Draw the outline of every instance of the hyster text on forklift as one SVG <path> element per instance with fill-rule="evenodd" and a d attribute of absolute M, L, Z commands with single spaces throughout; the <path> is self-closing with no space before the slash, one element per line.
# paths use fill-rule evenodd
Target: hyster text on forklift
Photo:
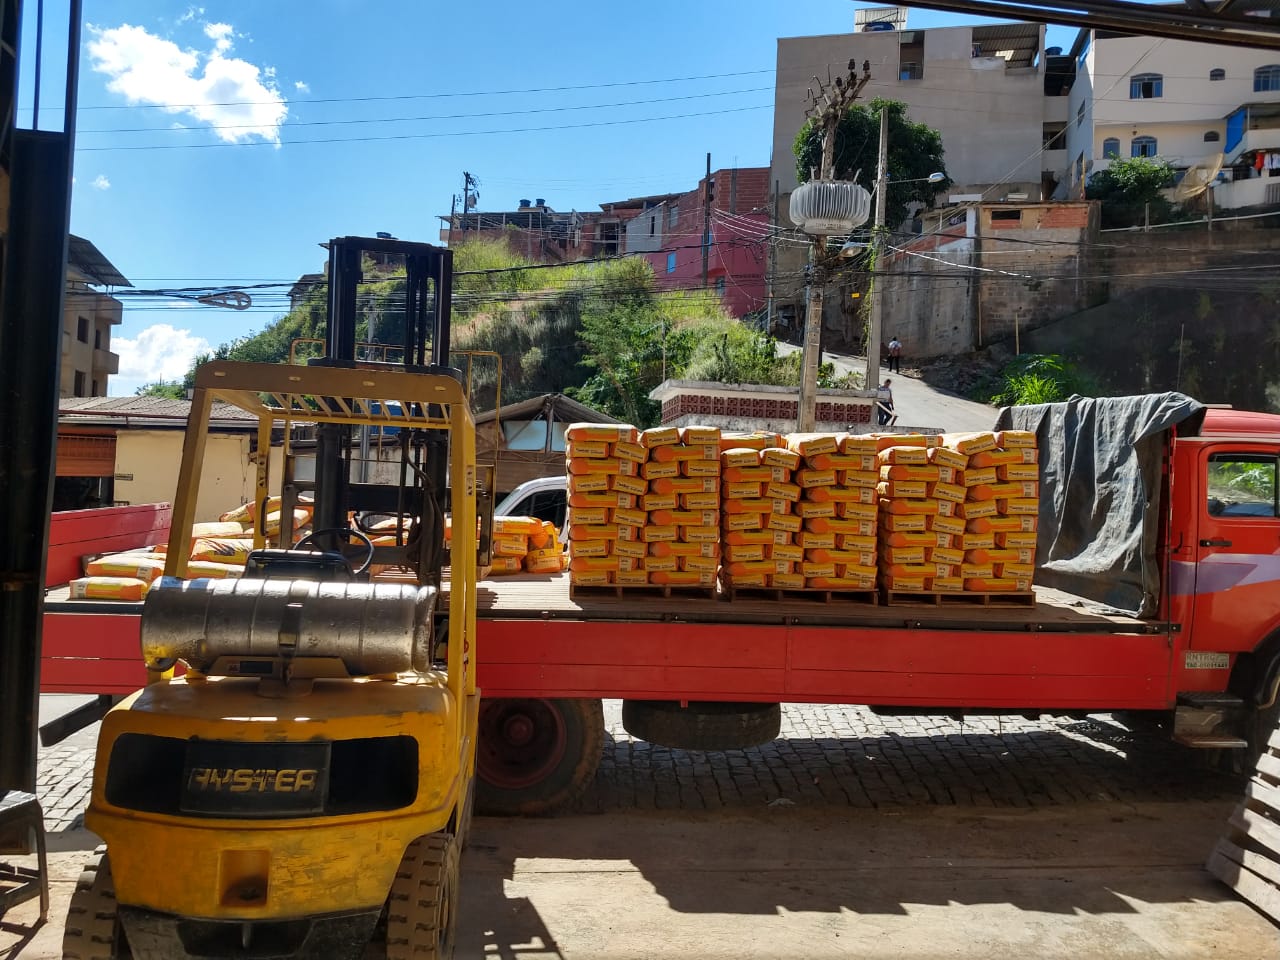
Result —
<path fill-rule="evenodd" d="M 141 614 L 141 651 L 150 682 L 109 712 L 102 723 L 87 826 L 107 842 L 72 896 L 63 956 L 88 960 L 226 956 L 338 958 L 361 956 L 374 939 L 391 959 L 452 956 L 460 857 L 472 813 L 478 698 L 474 671 L 476 571 L 489 521 L 478 514 L 474 424 L 459 371 L 447 368 L 451 252 L 422 244 L 346 238 L 331 243 L 328 357 L 305 366 L 213 362 L 197 375 L 163 579 L 149 593 Z M 266 549 L 266 510 L 257 512 L 245 576 L 236 580 L 189 579 L 189 550 L 210 409 L 219 399 L 258 416 L 260 449 L 267 451 L 274 423 L 305 421 L 316 427 L 313 531 L 289 549 Z M 361 254 L 371 250 L 404 257 L 408 276 L 404 367 L 354 362 L 355 300 Z M 384 422 L 391 416 L 402 436 L 400 483 L 379 486 L 350 483 L 348 434 L 355 425 Z M 377 545 L 347 524 L 352 511 L 377 510 L 400 518 L 394 544 Z M 257 460 L 256 502 L 264 505 L 272 478 L 266 455 Z M 372 564 L 395 564 L 400 582 L 369 582 Z M 445 510 L 451 512 L 455 532 L 445 540 Z M 302 479 L 286 475 L 289 496 Z"/>
<path fill-rule="evenodd" d="M 622 699 L 624 725 L 638 738 L 680 748 L 715 750 L 747 747 L 777 736 L 782 702 L 863 704 L 885 713 L 958 714 L 1144 712 L 1165 722 L 1175 739 L 1191 747 L 1224 750 L 1241 759 L 1264 738 L 1280 713 L 1280 511 L 1277 500 L 1280 416 L 1206 407 L 1180 394 L 1089 400 L 1005 411 L 998 426 L 1036 431 L 1042 482 L 1035 604 L 906 606 L 740 598 L 731 603 L 689 597 L 571 596 L 565 574 L 484 581 L 471 590 L 468 566 L 455 566 L 434 599 L 435 649 L 448 653 L 448 684 L 474 659 L 479 688 L 475 789 L 477 809 L 499 814 L 548 812 L 571 803 L 593 779 L 604 739 L 601 698 Z M 214 832 L 208 798 L 191 791 L 191 767 L 216 768 L 218 782 L 249 769 L 278 770 L 272 783 L 298 784 L 267 758 L 202 755 L 203 742 L 269 738 L 241 719 L 234 731 L 144 716 L 163 692 L 183 691 L 179 714 L 200 690 L 234 688 L 209 671 L 270 672 L 260 681 L 235 680 L 245 692 L 234 717 L 316 715 L 305 699 L 267 698 L 285 687 L 277 675 L 307 649 L 286 602 L 268 631 L 242 620 L 249 580 L 230 588 L 160 588 L 143 604 L 68 602 L 53 588 L 46 608 L 42 690 L 119 696 L 177 658 L 197 679 L 152 685 L 111 714 L 104 726 L 89 824 L 111 840 L 111 817 L 134 829 L 206 831 L 214 841 L 204 856 L 217 876 L 289 876 L 287 851 L 252 845 L 266 821 L 236 810 L 231 833 Z M 315 444 L 316 523 L 341 524 L 348 509 L 405 515 L 399 497 L 432 505 L 416 515 L 430 531 L 445 479 L 405 467 L 421 486 L 375 491 L 353 482 L 342 420 Z M 166 813 L 119 806 L 111 793 L 121 731 L 134 714 L 175 740 Z M 281 365 L 256 382 L 257 369 L 211 366 L 200 375 L 205 396 L 230 377 L 242 390 L 276 397 L 263 421 L 319 420 L 314 407 L 290 399 L 313 370 Z M 226 917 L 280 917 L 279 878 L 262 905 L 230 907 L 212 879 L 201 900 L 150 908 L 166 916 L 195 915 L 216 927 Z M 191 519 L 193 457 L 185 457 L 171 544 L 183 545 Z M 467 473 L 453 460 L 453 563 L 471 563 L 484 542 L 459 552 L 458 530 L 469 529 L 457 492 Z M 433 422 L 408 424 L 401 438 L 407 465 L 443 435 Z M 162 640 L 178 602 L 207 599 L 183 642 Z M 395 807 L 404 797 L 379 797 L 380 808 L 353 815 L 385 831 L 417 807 Z M 324 821 L 281 788 L 272 809 L 310 827 Z M 435 770 L 420 766 L 420 794 L 442 789 L 451 772 L 434 753 Z M 372 549 L 373 563 L 403 562 L 377 551 L 434 550 L 422 541 Z M 280 492 L 286 501 L 301 486 L 287 449 Z M 344 330 L 341 270 L 331 296 L 335 330 Z M 265 572 L 285 572 L 294 554 L 266 552 Z M 341 767 L 338 748 L 330 748 L 326 783 L 331 796 Z M 341 672 L 385 672 L 352 653 Z M 237 630 L 245 645 L 223 652 L 214 639 Z M 380 680 L 314 680 L 372 690 Z M 327 643 L 352 643 L 371 634 L 344 630 Z M 436 580 L 440 563 L 418 560 L 419 574 Z M 336 562 L 332 545 L 302 565 Z M 473 606 L 475 643 L 460 650 Z M 92 553 L 93 539 L 81 530 L 74 550 Z M 337 358 L 320 369 L 328 376 L 343 368 Z M 348 356 L 330 334 L 331 357 Z M 299 758 L 290 770 L 322 768 Z M 199 399 L 189 429 L 200 430 Z M 285 735 L 300 732 L 280 719 Z M 369 762 L 394 763 L 370 752 Z"/>

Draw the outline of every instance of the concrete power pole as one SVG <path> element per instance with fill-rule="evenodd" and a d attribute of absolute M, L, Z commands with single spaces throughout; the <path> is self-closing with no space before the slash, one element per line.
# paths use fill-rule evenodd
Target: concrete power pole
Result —
<path fill-rule="evenodd" d="M 710 249 L 710 219 L 713 188 L 711 177 L 711 155 L 708 151 L 706 155 L 706 173 L 704 183 L 704 196 L 702 250 L 702 286 L 704 290 L 708 285 L 709 257 Z"/>
<path fill-rule="evenodd" d="M 812 432 L 816 426 L 816 400 L 824 294 L 827 236 L 815 236 L 811 245 L 809 273 L 797 426 L 798 432 Z M 837 129 L 847 110 L 870 79 L 869 68 L 865 63 L 862 79 L 855 78 L 855 64 L 850 60 L 848 78 L 837 78 L 831 88 L 827 88 L 815 77 L 817 92 L 810 91 L 812 102 L 808 113 L 820 122 L 823 130 L 823 147 L 818 179 L 824 181 L 834 180 L 834 152 Z"/>
<path fill-rule="evenodd" d="M 867 354 L 864 389 L 874 389 L 879 385 L 880 349 L 883 333 L 882 324 L 886 277 L 883 270 L 882 258 L 885 246 L 884 239 L 887 204 L 888 176 L 887 167 L 889 110 L 882 108 L 880 115 L 880 135 L 878 156 L 873 237 L 873 260 L 875 277 L 872 281 L 869 326 L 866 348 Z"/>

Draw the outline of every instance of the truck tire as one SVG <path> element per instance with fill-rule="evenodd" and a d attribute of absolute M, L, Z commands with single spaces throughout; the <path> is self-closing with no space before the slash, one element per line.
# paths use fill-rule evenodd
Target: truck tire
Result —
<path fill-rule="evenodd" d="M 652 743 L 673 748 L 704 751 L 719 751 L 749 748 L 767 743 L 779 737 L 781 722 L 781 707 L 775 703 L 690 702 L 686 708 L 674 701 L 628 701 L 623 704 L 622 720 L 624 728 L 634 737 Z"/>
<path fill-rule="evenodd" d="M 601 759 L 605 732 L 601 700 L 580 699 L 484 699 L 480 706 L 476 778 L 476 811 L 483 815 L 507 816 L 518 815 L 531 816 L 546 815 L 566 807 L 581 796 L 592 782 Z"/>
<path fill-rule="evenodd" d="M 95 851 L 95 856 L 86 866 L 78 880 L 70 901 L 64 932 L 63 947 L 63 960 L 125 960 L 132 958 L 118 914 L 113 881 L 105 846 L 99 846 Z"/>
<path fill-rule="evenodd" d="M 439 832 L 421 837 L 411 843 L 404 854 L 388 897 L 385 947 L 388 960 L 448 960 L 454 953 L 460 869 L 460 844 L 454 834 Z"/>

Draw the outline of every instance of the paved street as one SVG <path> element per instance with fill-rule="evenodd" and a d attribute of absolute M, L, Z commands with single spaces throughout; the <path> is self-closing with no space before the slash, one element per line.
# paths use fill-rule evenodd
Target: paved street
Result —
<path fill-rule="evenodd" d="M 720 755 L 671 750 L 635 741 L 621 729 L 619 702 L 606 703 L 608 737 L 600 773 L 574 815 L 532 820 L 478 818 L 465 865 L 458 957 L 562 960 L 879 957 L 1026 960 L 1069 958 L 1145 960 L 1280 960 L 1280 936 L 1267 921 L 1211 878 L 1201 865 L 1242 789 L 1240 781 L 1204 771 L 1196 756 L 1111 718 L 992 719 L 880 718 L 859 707 L 786 705 L 782 738 L 761 748 Z M 96 726 L 41 754 L 41 797 L 48 811 L 53 854 L 53 922 L 27 939 L 17 925 L 33 915 L 26 904 L 0 926 L 1 960 L 56 960 L 67 899 L 93 838 L 76 822 L 87 800 Z M 79 702 L 45 697 L 45 719 Z"/>

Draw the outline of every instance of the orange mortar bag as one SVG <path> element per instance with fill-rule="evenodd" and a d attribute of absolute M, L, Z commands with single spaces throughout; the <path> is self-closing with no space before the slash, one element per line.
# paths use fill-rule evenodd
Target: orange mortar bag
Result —
<path fill-rule="evenodd" d="M 659 463 L 698 460 L 713 461 L 718 464 L 719 460 L 719 449 L 717 444 L 670 444 L 657 447 L 650 450 L 650 461 Z"/>
<path fill-rule="evenodd" d="M 1033 578 L 1035 570 L 1034 564 L 1028 563 L 1001 562 L 994 564 L 994 574 L 996 578 L 1011 579 L 1029 579 Z"/>
<path fill-rule="evenodd" d="M 681 542 L 692 543 L 718 543 L 720 539 L 720 528 L 718 524 L 711 526 L 678 526 L 678 538 Z"/>
<path fill-rule="evenodd" d="M 1038 516 L 1040 503 L 1038 499 L 1026 498 L 1011 498 L 997 501 L 1000 515 L 1021 515 Z"/>
<path fill-rule="evenodd" d="M 875 541 L 877 532 L 877 522 L 872 519 L 838 519 L 839 527 L 835 530 L 838 540 L 837 546 L 844 542 L 848 542 L 847 538 L 862 538 L 868 541 Z"/>
<path fill-rule="evenodd" d="M 594 540 L 581 540 L 573 541 L 571 546 L 573 557 L 599 557 L 610 556 L 613 552 L 612 547 L 615 541 L 600 539 Z"/>
<path fill-rule="evenodd" d="M 915 481 L 936 482 L 940 479 L 938 467 L 932 465 L 892 464 L 885 464 L 879 468 L 879 481 Z"/>
<path fill-rule="evenodd" d="M 195 541 L 190 554 L 190 560 L 221 562 L 243 565 L 254 548 L 252 539 L 208 538 L 200 538 Z"/>
<path fill-rule="evenodd" d="M 795 544 L 804 549 L 836 549 L 837 535 L 833 532 L 824 532 L 820 533 L 803 530 L 795 535 Z M 814 522 L 818 522 L 823 518 L 816 518 Z"/>
<path fill-rule="evenodd" d="M 1039 483 L 1035 481 L 1011 481 L 1009 482 L 1001 482 L 991 485 L 997 499 L 1009 499 L 1016 498 L 1039 499 Z"/>
<path fill-rule="evenodd" d="M 880 450 L 878 437 L 870 435 L 847 435 L 840 436 L 839 447 L 840 453 L 846 455 L 874 455 Z"/>
<path fill-rule="evenodd" d="M 714 575 L 718 571 L 720 563 L 719 558 L 708 558 L 695 556 L 679 557 L 679 571 Z"/>
<path fill-rule="evenodd" d="M 573 513 L 573 518 L 576 523 L 587 525 L 601 525 L 610 523 L 611 509 L 602 507 L 576 508 Z M 495 522 L 500 518 L 495 518 Z"/>
<path fill-rule="evenodd" d="M 966 563 L 994 563 L 1001 562 L 1034 563 L 1034 550 L 1028 549 L 1007 549 L 991 548 L 966 551 L 965 559 Z"/>
<path fill-rule="evenodd" d="M 650 493 L 641 498 L 639 508 L 650 513 L 657 511 L 671 511 L 679 508 L 679 495 L 672 493 Z"/>
<path fill-rule="evenodd" d="M 996 489 L 994 484 L 983 483 L 970 486 L 966 488 L 966 499 L 971 502 L 977 502 L 994 501 L 997 497 Z"/>
<path fill-rule="evenodd" d="M 962 578 L 970 579 L 974 578 L 981 579 L 990 578 L 994 576 L 994 565 L 990 563 L 979 564 L 969 563 L 960 564 L 959 573 Z"/>
<path fill-rule="evenodd" d="M 954 501 L 943 499 L 935 499 L 937 506 L 939 516 L 952 517 L 957 515 L 961 504 Z"/>
<path fill-rule="evenodd" d="M 805 550 L 797 545 L 774 543 L 765 546 L 765 559 L 797 563 L 806 559 Z"/>
<path fill-rule="evenodd" d="M 688 477 L 714 477 L 718 479 L 721 475 L 722 469 L 718 461 L 710 460 L 687 460 L 680 463 L 681 476 Z"/>
<path fill-rule="evenodd" d="M 840 448 L 839 435 L 827 433 L 792 433 L 785 436 L 787 448 L 803 457 L 809 457 L 824 454 L 838 453 Z"/>
<path fill-rule="evenodd" d="M 558 549 L 544 548 L 545 549 L 531 551 L 524 559 L 524 568 L 526 572 L 533 574 L 546 574 L 557 573 L 561 571 L 563 562 L 563 554 Z"/>
<path fill-rule="evenodd" d="M 833 469 L 824 469 L 802 468 L 796 472 L 794 480 L 797 486 L 804 489 L 825 486 L 831 486 L 837 484 L 837 471 Z"/>
<path fill-rule="evenodd" d="M 574 442 L 567 442 L 566 447 L 566 456 L 572 458 L 606 458 L 613 455 L 612 449 L 614 445 L 604 440 L 582 440 Z"/>
<path fill-rule="evenodd" d="M 792 564 L 784 561 L 779 561 L 761 560 L 763 561 L 727 563 L 728 572 L 735 580 L 739 577 L 761 574 L 768 576 L 776 574 L 787 574 L 792 572 Z"/>
<path fill-rule="evenodd" d="M 644 430 L 639 434 L 638 441 L 647 449 L 651 450 L 661 446 L 678 444 L 680 440 L 679 428 L 674 427 L 657 427 Z"/>
<path fill-rule="evenodd" d="M 505 575 L 521 573 L 524 569 L 524 557 L 494 556 L 489 566 L 489 575 Z"/>
<path fill-rule="evenodd" d="M 798 484 L 776 481 L 772 481 L 765 485 L 763 496 L 769 499 L 794 502 L 800 500 L 802 489 Z"/>
<path fill-rule="evenodd" d="M 720 443 L 721 449 L 726 450 L 736 448 L 750 448 L 758 451 L 768 448 L 785 446 L 784 441 L 780 435 L 772 432 L 757 432 L 747 433 L 722 433 Z"/>
<path fill-rule="evenodd" d="M 648 451 L 641 443 L 619 442 L 611 446 L 610 451 L 611 455 L 619 459 L 628 460 L 643 464 L 648 458 Z"/>
<path fill-rule="evenodd" d="M 574 572 L 609 572 L 616 571 L 619 567 L 619 558 L 615 556 L 597 557 L 575 557 L 570 559 L 570 570 Z"/>
<path fill-rule="evenodd" d="M 945 592 L 952 593 L 963 592 L 964 588 L 964 581 L 962 577 L 954 576 L 936 577 L 930 579 L 928 587 L 931 592 Z"/>
<path fill-rule="evenodd" d="M 650 554 L 656 556 L 667 555 L 679 557 L 695 557 L 718 560 L 722 552 L 721 544 L 717 542 L 683 542 L 678 541 L 655 543 L 650 545 Z"/>
<path fill-rule="evenodd" d="M 254 534 L 253 525 L 249 524 L 239 531 L 230 532 L 231 524 L 193 524 L 193 537 L 213 538 L 229 536 L 235 537 Z M 263 526 L 263 533 L 268 536 L 277 536 L 281 530 L 281 511 L 274 511 L 267 514 Z M 312 514 L 310 509 L 300 507 L 292 510 L 292 527 L 295 532 L 310 522 Z M 214 529 L 224 531 L 220 533 L 199 532 L 196 528 Z"/>
<path fill-rule="evenodd" d="M 756 531 L 764 531 L 767 525 L 766 520 L 772 515 L 760 512 L 750 513 L 726 513 L 722 518 L 721 527 L 727 532 Z"/>
<path fill-rule="evenodd" d="M 875 470 L 879 467 L 874 453 L 860 454 L 828 453 L 804 457 L 804 468 L 814 470 Z"/>
<path fill-rule="evenodd" d="M 754 482 L 763 483 L 775 480 L 785 480 L 790 472 L 775 467 L 757 466 L 755 467 L 726 467 L 722 470 L 721 477 L 723 482 Z M 782 470 L 783 475 L 777 475 Z"/>
<path fill-rule="evenodd" d="M 715 582 L 715 572 L 704 572 L 664 571 L 650 573 L 650 583 L 667 586 L 712 587 Z"/>
<path fill-rule="evenodd" d="M 714 493 L 719 491 L 719 479 L 714 477 L 694 478 L 680 477 L 676 478 L 662 478 L 650 481 L 650 488 L 653 492 L 682 494 L 691 493 Z"/>
<path fill-rule="evenodd" d="M 939 501 L 929 499 L 907 498 L 881 498 L 879 505 L 882 514 L 897 515 L 909 515 L 916 514 L 926 516 L 936 515 L 939 511 Z"/>
<path fill-rule="evenodd" d="M 569 535 L 570 541 L 591 540 L 616 540 L 620 538 L 620 527 L 616 524 L 582 524 L 574 522 L 570 524 Z"/>
<path fill-rule="evenodd" d="M 817 561 L 828 561 L 833 562 L 840 566 L 875 567 L 877 563 L 877 555 L 874 547 L 869 549 L 841 549 L 830 551 L 809 551 L 806 559 Z"/>
<path fill-rule="evenodd" d="M 74 579 L 68 584 L 70 600 L 105 600 L 138 601 L 144 598 L 150 586 L 150 582 L 135 578 L 98 576 Z"/>
<path fill-rule="evenodd" d="M 965 578 L 965 590 L 972 592 L 1028 592 L 1033 588 L 1030 578 Z"/>
<path fill-rule="evenodd" d="M 635 559 L 649 555 L 651 545 L 637 540 L 633 541 L 616 540 L 618 541 L 604 541 L 609 547 L 612 554 L 619 557 L 625 557 Z"/>
<path fill-rule="evenodd" d="M 1038 465 L 1037 451 L 1033 448 L 1017 448 L 1019 449 L 985 451 L 970 458 L 970 467 L 996 467 L 1008 465 Z"/>
<path fill-rule="evenodd" d="M 861 551 L 866 550 L 875 551 L 880 543 L 879 538 L 873 534 L 862 535 L 854 534 L 837 534 L 837 544 L 836 549 L 847 551 Z"/>
<path fill-rule="evenodd" d="M 679 528 L 673 525 L 649 525 L 641 528 L 639 538 L 642 542 L 649 543 L 664 541 L 671 541 L 679 539 Z"/>
<path fill-rule="evenodd" d="M 998 478 L 994 467 L 977 468 L 971 467 L 965 470 L 957 472 L 955 482 L 967 488 L 979 485 L 989 485 L 997 482 Z"/>
<path fill-rule="evenodd" d="M 633 570 L 631 571 L 620 571 L 609 575 L 612 579 L 612 583 L 618 586 L 637 586 L 644 587 L 649 585 L 649 574 L 643 570 Z"/>
<path fill-rule="evenodd" d="M 775 512 L 768 515 L 765 519 L 765 525 L 766 529 L 794 534 L 800 530 L 803 519 L 798 515 L 779 514 Z"/>
<path fill-rule="evenodd" d="M 1018 430 L 1006 430 L 998 433 L 996 437 L 998 445 L 1003 448 L 1036 448 L 1037 440 L 1034 432 Z"/>
<path fill-rule="evenodd" d="M 492 543 L 493 556 L 522 558 L 529 552 L 528 537 L 523 535 L 518 536 L 512 535 L 494 535 Z"/>
<path fill-rule="evenodd" d="M 837 517 L 850 520 L 876 519 L 879 513 L 878 498 L 873 498 L 868 501 L 843 501 L 837 504 Z"/>
<path fill-rule="evenodd" d="M 819 577 L 829 578 L 837 575 L 836 565 L 832 562 L 805 561 L 798 564 L 798 572 L 808 580 Z"/>
<path fill-rule="evenodd" d="M 928 452 L 929 463 L 940 467 L 945 466 L 955 470 L 962 470 L 971 465 L 971 458 L 967 455 L 943 446 L 931 448 Z"/>
<path fill-rule="evenodd" d="M 1017 516 L 992 516 L 977 518 L 968 521 L 966 527 L 969 532 L 980 533 L 992 532 L 996 533 L 1007 532 L 1036 532 L 1038 525 L 1038 515 L 1019 515 Z"/>
<path fill-rule="evenodd" d="M 571 565 L 570 570 L 570 585 L 588 587 L 613 585 L 615 573 L 608 571 L 574 571 Z M 642 573 L 641 583 L 646 582 Z"/>
<path fill-rule="evenodd" d="M 780 542 L 775 538 L 787 536 L 782 531 L 772 531 L 761 529 L 753 530 L 732 530 L 724 532 L 723 539 L 726 546 L 762 545 Z"/>
<path fill-rule="evenodd" d="M 874 580 L 878 572 L 878 567 L 873 564 L 866 565 L 862 564 L 837 564 L 837 576 L 841 578 Z"/>
<path fill-rule="evenodd" d="M 760 462 L 762 466 L 779 467 L 792 471 L 799 469 L 801 462 L 801 456 L 797 453 L 788 449 L 770 448 L 761 452 Z"/>
<path fill-rule="evenodd" d="M 1000 511 L 995 500 L 971 501 L 957 505 L 957 514 L 966 520 L 982 517 L 994 516 Z"/>
<path fill-rule="evenodd" d="M 898 564 L 884 565 L 880 568 L 880 572 L 891 579 L 902 578 L 923 580 L 938 575 L 935 565 L 924 563 L 919 564 Z"/>
<path fill-rule="evenodd" d="M 150 584 L 164 574 L 165 559 L 162 554 L 117 554 L 105 556 L 91 561 L 85 566 L 85 572 L 88 578 L 138 579 Z"/>
<path fill-rule="evenodd" d="M 1039 481 L 1039 464 L 1006 464 L 997 467 L 997 476 L 1000 482 L 1033 481 Z"/>
<path fill-rule="evenodd" d="M 764 514 L 773 512 L 773 500 L 762 497 L 756 498 L 729 498 L 722 501 L 721 510 L 726 515 L 749 513 L 747 514 Z"/>
<path fill-rule="evenodd" d="M 905 465 L 928 466 L 928 450 L 922 446 L 892 445 L 879 451 L 878 456 L 879 465 Z"/>
<path fill-rule="evenodd" d="M 760 452 L 756 449 L 742 447 L 723 450 L 720 455 L 720 461 L 723 468 L 745 468 L 758 467 L 760 462 Z"/>
<path fill-rule="evenodd" d="M 807 491 L 806 497 L 809 501 L 817 503 L 832 503 L 874 505 L 878 498 L 876 486 L 835 486 L 833 487 L 815 487 Z"/>
<path fill-rule="evenodd" d="M 715 445 L 718 453 L 721 436 L 721 430 L 717 427 L 692 425 L 683 427 L 679 429 L 680 442 L 687 445 Z"/>
<path fill-rule="evenodd" d="M 803 575 L 796 573 L 780 574 L 776 573 L 767 577 L 767 585 L 773 589 L 788 590 L 805 590 L 806 582 Z"/>
<path fill-rule="evenodd" d="M 811 589 L 820 589 L 862 592 L 873 589 L 875 584 L 875 577 L 840 577 L 818 577 L 806 579 L 806 586 Z"/>
<path fill-rule="evenodd" d="M 637 562 L 637 569 L 643 569 L 648 572 L 673 572 L 679 569 L 679 558 L 673 556 L 663 557 L 648 556 Z"/>
<path fill-rule="evenodd" d="M 994 546 L 1005 549 L 1029 548 L 1034 550 L 1037 545 L 1037 532 L 1003 532 L 994 534 Z"/>
<path fill-rule="evenodd" d="M 951 534 L 940 532 L 932 532 L 931 530 L 930 534 L 935 540 L 933 546 L 945 549 L 959 549 L 955 543 L 959 538 Z"/>
<path fill-rule="evenodd" d="M 614 489 L 610 479 L 616 479 L 603 474 L 572 476 L 568 476 L 569 495 L 592 493 L 603 493 Z"/>
<path fill-rule="evenodd" d="M 685 510 L 719 510 L 721 501 L 719 493 L 712 492 L 679 493 L 679 508 Z"/>
<path fill-rule="evenodd" d="M 972 456 L 985 451 L 994 449 L 998 446 L 996 435 L 991 432 L 975 432 L 973 433 L 951 433 L 943 434 L 941 445 L 967 456 Z"/>
<path fill-rule="evenodd" d="M 836 503 L 832 501 L 812 501 L 806 500 L 795 503 L 795 514 L 803 520 L 821 517 L 836 517 Z"/>
<path fill-rule="evenodd" d="M 881 579 L 886 590 L 900 592 L 924 592 L 930 579 L 924 576 L 903 576 L 890 574 Z"/>
<path fill-rule="evenodd" d="M 886 533 L 881 541 L 887 546 L 893 548 L 931 548 L 936 545 L 936 536 L 930 532 L 900 531 Z"/>
<path fill-rule="evenodd" d="M 926 558 L 928 562 L 957 566 L 966 561 L 966 551 L 955 548 L 934 546 L 926 552 Z"/>
<path fill-rule="evenodd" d="M 659 479 L 680 477 L 680 467 L 678 462 L 668 462 L 648 461 L 640 467 L 640 475 L 645 479 L 651 481 Z"/>
<path fill-rule="evenodd" d="M 604 424 L 577 422 L 569 425 L 565 431 L 566 440 L 571 443 L 581 440 L 613 442 L 635 442 L 639 434 L 634 426 L 623 424 Z"/>
<path fill-rule="evenodd" d="M 883 546 L 880 550 L 880 555 L 887 563 L 900 565 L 907 564 L 922 564 L 926 562 L 926 548 L 922 546 L 900 547 Z"/>
<path fill-rule="evenodd" d="M 989 533 L 982 534 L 974 533 L 967 533 L 957 538 L 956 546 L 963 550 L 986 550 L 995 549 L 997 545 L 996 535 Z"/>
<path fill-rule="evenodd" d="M 956 536 L 964 534 L 966 521 L 958 517 L 939 515 L 929 518 L 927 527 L 931 532 Z"/>
<path fill-rule="evenodd" d="M 614 457 L 607 458 L 571 458 L 566 461 L 568 473 L 572 476 L 614 476 L 618 475 L 635 476 L 638 472 L 638 466 L 634 461 L 624 460 Z"/>
<path fill-rule="evenodd" d="M 200 538 L 212 538 L 239 537 L 245 532 L 242 522 L 230 521 L 192 523 L 191 536 L 193 540 Z M 303 515 L 303 524 L 310 518 L 310 512 L 299 507 L 299 511 L 295 511 L 295 521 L 297 513 L 301 511 Z M 276 514 L 277 518 L 276 526 L 278 531 L 278 510 Z"/>
<path fill-rule="evenodd" d="M 932 444 L 924 435 L 916 434 L 874 434 L 876 442 L 876 450 L 878 454 L 893 446 L 914 447 L 926 449 L 932 446 L 937 446 L 936 442 Z"/>
<path fill-rule="evenodd" d="M 644 510 L 616 508 L 609 512 L 608 522 L 627 527 L 642 527 L 648 522 L 649 514 Z"/>
<path fill-rule="evenodd" d="M 636 497 L 630 494 L 609 492 L 599 493 L 574 493 L 569 496 L 569 506 L 575 509 L 590 508 L 612 508 L 616 507 L 631 508 L 636 507 Z"/>
<path fill-rule="evenodd" d="M 188 577 L 194 579 L 235 579 L 241 577 L 246 569 L 243 565 L 205 561 L 189 561 L 187 571 Z"/>
<path fill-rule="evenodd" d="M 879 519 L 879 529 L 886 534 L 900 532 L 926 532 L 928 524 L 928 519 L 924 514 L 904 515 L 892 515 L 886 514 Z"/>
<path fill-rule="evenodd" d="M 957 484 L 939 481 L 928 485 L 927 495 L 934 499 L 951 501 L 957 503 L 963 502 L 966 498 L 966 488 Z"/>

